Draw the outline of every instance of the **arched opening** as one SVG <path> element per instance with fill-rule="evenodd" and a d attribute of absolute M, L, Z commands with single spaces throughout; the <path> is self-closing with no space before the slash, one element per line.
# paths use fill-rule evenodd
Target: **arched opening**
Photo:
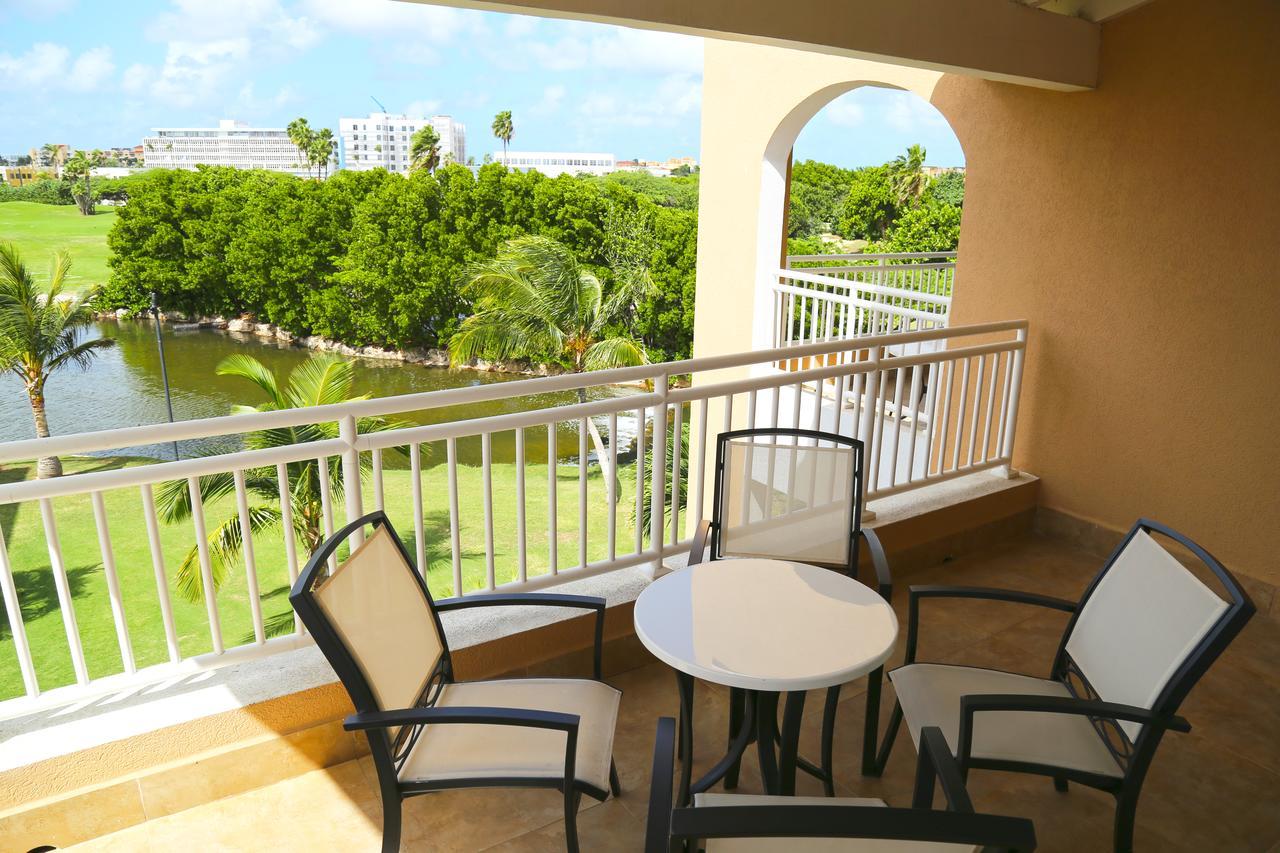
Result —
<path fill-rule="evenodd" d="M 778 284 L 851 294 L 850 288 L 825 282 L 780 280 L 780 270 L 817 270 L 820 277 L 899 288 L 919 296 L 906 301 L 878 294 L 910 310 L 850 324 L 842 312 L 806 329 L 804 340 L 861 333 L 882 333 L 946 325 L 963 209 L 964 153 L 946 117 L 927 101 L 928 93 L 873 80 L 856 80 L 828 85 L 798 102 L 775 128 L 762 157 L 756 266 L 757 274 L 753 345 L 771 346 L 792 341 L 799 330 L 780 328 Z"/>

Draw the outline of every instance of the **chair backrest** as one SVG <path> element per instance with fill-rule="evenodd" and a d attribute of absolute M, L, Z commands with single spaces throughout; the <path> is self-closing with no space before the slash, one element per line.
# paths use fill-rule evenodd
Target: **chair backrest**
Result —
<path fill-rule="evenodd" d="M 428 703 L 433 686 L 448 672 L 449 652 L 428 588 L 412 564 L 409 554 L 382 512 L 372 513 L 352 522 L 326 541 L 313 555 L 291 591 L 290 602 L 341 679 L 358 712 L 406 709 Z M 373 525 L 372 534 L 329 574 L 327 563 L 342 543 L 364 525 Z"/>
<path fill-rule="evenodd" d="M 862 500 L 863 446 L 860 441 L 841 435 L 810 430 L 777 428 L 729 431 L 719 435 L 712 515 L 712 557 L 764 557 L 848 568 L 851 574 L 855 569 Z"/>
<path fill-rule="evenodd" d="M 707 853 L 728 850 L 754 853 L 784 849 L 799 851 L 874 850 L 907 853 L 974 853 L 978 851 L 1033 851 L 1036 846 L 1036 833 L 1030 819 L 974 813 L 958 767 L 941 731 L 936 726 L 922 729 L 921 756 L 911 808 L 891 808 L 876 800 L 737 795 L 700 795 L 704 804 L 691 807 L 674 807 L 673 798 L 675 720 L 666 716 L 659 719 L 655 744 L 645 848 L 646 853 L 664 853 L 685 849 L 684 843 L 704 841 Z M 941 784 L 947 810 L 933 810 L 935 782 Z"/>
<path fill-rule="evenodd" d="M 1076 694 L 1173 714 L 1189 690 L 1250 618 L 1255 607 L 1233 576 L 1199 545 L 1170 529 L 1145 519 L 1136 523 L 1085 593 L 1066 631 L 1056 668 Z M 1225 600 L 1203 583 L 1193 572 L 1150 535 L 1153 531 L 1180 544 L 1215 576 L 1228 595 Z M 1129 741 L 1135 741 L 1144 727 L 1138 722 L 1119 723 Z"/>

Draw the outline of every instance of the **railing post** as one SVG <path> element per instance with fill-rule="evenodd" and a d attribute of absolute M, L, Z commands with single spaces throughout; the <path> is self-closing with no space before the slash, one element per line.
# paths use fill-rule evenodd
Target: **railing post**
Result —
<path fill-rule="evenodd" d="M 1001 456 L 1010 461 L 995 469 L 997 475 L 1010 479 L 1016 479 L 1021 473 L 1012 466 L 1014 440 L 1020 395 L 1020 388 L 1025 357 L 1025 348 L 1027 337 L 1027 330 L 1023 328 L 1017 330 L 1016 337 L 1020 347 L 1011 353 L 1013 359 L 1008 404 L 1005 414 L 1005 426 L 1003 436 L 1003 444 L 1000 450 Z"/>
<path fill-rule="evenodd" d="M 37 696 L 40 691 L 31 654 L 9 560 L 2 526 L 0 526 L 0 591 L 3 595 L 3 601 L 26 693 L 30 697 Z"/>
<path fill-rule="evenodd" d="M 665 483 L 667 444 L 667 399 L 669 388 L 669 375 L 664 373 L 654 378 L 655 392 L 660 400 L 653 406 L 654 416 L 653 427 L 650 502 L 650 547 L 657 552 L 651 570 L 651 575 L 655 578 L 664 573 L 662 554 L 664 540 L 666 487 Z"/>
<path fill-rule="evenodd" d="M 866 481 L 866 472 L 873 468 L 872 462 L 873 454 L 880 452 L 874 441 L 875 429 L 875 418 L 882 417 L 883 413 L 875 410 L 879 398 L 880 360 L 880 347 L 871 347 L 870 352 L 870 361 L 873 368 L 867 375 L 867 380 L 864 384 L 864 399 L 861 411 L 861 423 L 858 430 L 858 436 L 864 443 L 863 471 L 864 481 L 862 519 L 874 521 L 875 513 L 867 507 L 868 495 L 879 484 Z"/>
<path fill-rule="evenodd" d="M 348 415 L 339 420 L 339 437 L 347 447 L 342 453 L 343 483 L 346 513 L 348 523 L 363 515 L 359 458 L 359 452 L 356 447 L 358 432 L 357 419 L 352 415 Z M 363 529 L 357 529 L 354 533 L 352 547 L 359 547 L 364 541 Z"/>

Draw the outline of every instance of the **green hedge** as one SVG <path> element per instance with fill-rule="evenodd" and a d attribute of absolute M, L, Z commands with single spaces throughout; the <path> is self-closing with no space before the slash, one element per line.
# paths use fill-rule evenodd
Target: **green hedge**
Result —
<path fill-rule="evenodd" d="M 645 242 L 647 259 L 659 292 L 639 309 L 635 326 L 656 359 L 688 356 L 692 340 L 697 211 L 664 205 L 623 182 L 514 172 L 492 163 L 476 173 L 457 165 L 405 177 L 381 171 L 340 172 L 322 183 L 269 172 L 203 166 L 197 171 L 154 170 L 132 183 L 109 238 L 112 272 L 104 297 L 110 308 L 144 309 L 155 290 L 162 306 L 188 314 L 232 316 L 247 313 L 300 334 L 320 334 L 349 344 L 397 347 L 444 346 L 470 307 L 458 290 L 467 263 L 492 256 L 502 241 L 521 234 L 547 235 L 570 246 L 583 262 L 604 273 L 608 263 L 606 219 L 622 213 L 645 222 L 654 239 Z"/>

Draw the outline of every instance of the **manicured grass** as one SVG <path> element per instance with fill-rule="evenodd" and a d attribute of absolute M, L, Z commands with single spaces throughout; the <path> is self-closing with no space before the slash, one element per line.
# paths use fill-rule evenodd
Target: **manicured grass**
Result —
<path fill-rule="evenodd" d="M 90 286 L 105 284 L 109 273 L 106 235 L 115 220 L 115 208 L 99 207 L 96 216 L 83 216 L 75 205 L 49 205 L 30 202 L 0 202 L 0 242 L 13 242 L 18 246 L 27 264 L 41 280 L 45 280 L 54 251 L 65 250 L 70 253 L 73 261 L 69 282 L 70 289 L 81 290 Z"/>
<path fill-rule="evenodd" d="M 0 518 L 41 690 L 72 683 L 75 679 L 37 504 L 0 505 Z M 95 678 L 123 671 L 89 495 L 55 499 L 54 513 L 89 675 Z M 168 654 L 139 490 L 134 488 L 104 492 L 110 535 L 134 654 L 138 667 L 166 662 Z M 424 532 L 430 589 L 438 598 L 453 595 L 447 466 L 430 464 L 423 472 Z M 179 599 L 174 575 L 195 540 L 191 524 L 162 525 L 160 530 L 179 643 L 183 657 L 208 652 L 212 647 L 204 603 Z M 457 470 L 463 581 L 469 591 L 486 585 L 485 527 L 482 469 L 462 466 Z M 517 574 L 516 470 L 513 464 L 492 465 L 495 582 L 513 581 Z M 253 539 L 264 622 L 291 625 L 288 591 L 289 581 L 281 535 L 275 533 Z M 548 572 L 548 481 L 546 464 L 526 466 L 527 560 L 529 577 Z M 241 560 L 231 566 L 217 598 L 223 641 L 227 648 L 254 640 L 244 566 Z M 578 565 L 578 466 L 572 461 L 557 466 L 558 565 L 561 569 Z M 410 472 L 403 470 L 384 471 L 385 507 L 411 553 L 415 550 Z M 607 557 L 607 495 L 599 468 L 589 468 L 587 550 L 589 562 Z M 634 527 L 631 519 L 635 490 L 634 467 L 621 467 L 616 550 L 622 555 L 634 550 Z M 9 625 L 0 611 L 0 700 L 22 695 L 23 687 Z M 145 464 L 145 460 L 70 458 L 63 460 L 67 474 Z M 206 523 L 210 530 L 235 512 L 234 501 L 223 499 L 206 505 Z M 34 462 L 0 470 L 0 481 L 21 480 L 33 475 Z M 370 484 L 365 486 L 364 507 L 375 507 Z M 445 459 L 443 446 L 433 448 L 429 459 Z M 340 500 L 335 508 L 335 526 L 343 524 Z"/>

